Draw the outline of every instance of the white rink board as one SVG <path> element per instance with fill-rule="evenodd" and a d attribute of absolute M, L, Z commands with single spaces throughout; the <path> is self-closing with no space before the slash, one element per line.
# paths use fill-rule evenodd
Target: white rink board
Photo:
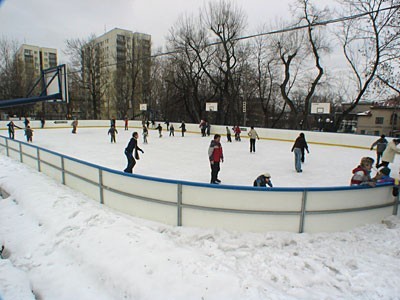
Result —
<path fill-rule="evenodd" d="M 17 150 L 9 148 L 9 157 L 16 160 L 20 161 L 20 154 L 19 150 Z"/>
<path fill-rule="evenodd" d="M 33 168 L 37 170 L 38 168 L 38 164 L 37 159 L 35 159 L 29 156 L 23 155 L 23 163 L 28 165 Z"/>
<path fill-rule="evenodd" d="M 204 210 L 197 210 L 190 208 L 183 208 L 182 214 L 183 216 L 182 225 L 185 226 L 208 228 L 222 228 L 232 230 L 257 232 L 274 231 L 278 231 L 299 232 L 300 215 L 279 215 L 243 214 Z"/>
<path fill-rule="evenodd" d="M 41 150 L 40 149 L 39 154 L 41 161 L 43 161 L 60 168 L 62 167 L 62 162 L 61 164 L 62 159 L 61 156 L 56 155 L 48 152 L 46 151 Z"/>
<path fill-rule="evenodd" d="M 98 185 L 87 182 L 79 178 L 72 175 L 66 173 L 65 176 L 65 184 L 68 186 L 85 194 L 91 198 L 98 202 L 100 202 L 100 189 Z"/>
<path fill-rule="evenodd" d="M 24 154 L 27 154 L 31 156 L 37 157 L 37 151 L 38 151 L 36 147 L 24 144 L 21 144 L 21 149 Z"/>
<path fill-rule="evenodd" d="M 14 150 L 19 151 L 20 149 L 20 143 L 18 141 L 12 140 L 8 140 L 8 147 Z"/>
<path fill-rule="evenodd" d="M 363 211 L 354 212 L 338 213 L 315 215 L 306 215 L 304 226 L 304 232 L 310 233 L 325 232 L 332 232 L 343 231 L 360 226 L 373 223 L 381 223 L 382 220 L 388 216 L 392 215 L 393 207 L 387 207 L 378 209 Z"/>
<path fill-rule="evenodd" d="M 95 182 L 99 182 L 99 171 L 98 169 L 82 163 L 76 162 L 65 157 L 64 162 L 64 169 L 68 172 L 78 175 Z"/>
<path fill-rule="evenodd" d="M 41 172 L 42 172 L 48 176 L 56 180 L 57 182 L 62 183 L 62 171 L 57 169 L 52 166 L 42 163 L 40 164 L 41 168 Z"/>
<path fill-rule="evenodd" d="M 184 185 L 182 188 L 182 192 L 183 204 L 187 204 L 208 207 L 244 210 L 273 211 L 301 211 L 302 196 L 302 192 L 283 192 L 261 191 L 236 190 L 234 189 L 219 189 Z"/>
<path fill-rule="evenodd" d="M 177 210 L 176 206 L 172 205 L 168 205 L 151 202 L 144 201 L 133 197 L 128 197 L 112 192 L 113 191 L 104 190 L 104 204 L 109 207 L 116 210 L 133 216 L 164 223 L 170 225 L 177 226 Z"/>
<path fill-rule="evenodd" d="M 365 207 L 389 203 L 395 201 L 391 194 L 392 190 L 392 187 L 381 187 L 372 189 L 349 190 L 333 191 L 309 192 L 307 194 L 307 201 L 306 208 L 308 211 L 329 210 L 335 210 Z"/>
<path fill-rule="evenodd" d="M 173 184 L 161 182 L 142 179 L 129 176 L 126 176 L 108 172 L 103 170 L 103 185 L 110 188 L 134 195 L 142 197 L 177 203 L 177 184 Z"/>

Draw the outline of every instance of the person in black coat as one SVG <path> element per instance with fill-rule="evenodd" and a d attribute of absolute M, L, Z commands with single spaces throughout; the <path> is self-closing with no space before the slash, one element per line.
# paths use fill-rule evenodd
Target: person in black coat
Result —
<path fill-rule="evenodd" d="M 178 128 L 181 128 L 181 132 L 183 138 L 186 131 L 186 126 L 184 121 L 182 121 L 181 126 Z"/>
<path fill-rule="evenodd" d="M 301 164 L 302 160 L 302 154 L 304 151 L 304 149 L 309 153 L 308 145 L 307 144 L 304 133 L 300 133 L 295 142 L 291 150 L 291 152 L 294 152 L 295 156 L 295 168 L 298 173 L 302 172 Z"/>
<path fill-rule="evenodd" d="M 18 125 L 15 125 L 13 121 L 11 121 L 7 124 L 8 128 L 9 138 L 12 139 L 16 138 L 15 137 L 15 127 L 20 128 L 18 129 L 22 129 L 23 128 L 16 126 Z"/>
<path fill-rule="evenodd" d="M 138 132 L 133 132 L 132 137 L 125 150 L 125 154 L 127 158 L 128 162 L 128 164 L 124 172 L 129 173 L 133 173 L 133 169 L 139 157 L 138 151 L 145 152 L 140 148 L 138 146 L 138 141 L 137 143 L 138 136 Z M 133 155 L 134 152 L 134 157 Z"/>

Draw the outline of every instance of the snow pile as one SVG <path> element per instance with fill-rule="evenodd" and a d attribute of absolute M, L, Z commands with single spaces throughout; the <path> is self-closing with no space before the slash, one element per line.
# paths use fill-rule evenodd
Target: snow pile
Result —
<path fill-rule="evenodd" d="M 1 300 L 18 299 L 33 299 L 32 292 L 39 299 L 239 299 L 396 299 L 400 293 L 400 220 L 396 215 L 379 224 L 369 225 L 347 232 L 331 234 L 298 234 L 274 232 L 264 234 L 174 227 L 135 218 L 113 211 L 29 168 L 2 155 L 0 150 L 0 187 L 10 194 L 8 198 L 0 200 L 0 238 L 9 254 L 7 259 L 0 261 L 0 296 Z M 188 158 L 191 151 L 204 156 L 206 152 L 197 142 L 208 146 L 209 140 L 189 136 L 189 147 L 182 143 L 187 139 L 177 138 L 172 142 L 165 137 L 159 140 L 151 139 L 138 165 L 138 172 L 163 174 L 164 166 L 177 161 L 175 155 L 185 162 L 166 173 L 187 178 L 189 173 L 207 181 L 209 173 L 206 159 L 205 174 L 200 174 L 203 170 L 204 158 Z M 71 155 L 105 165 L 118 164 L 120 170 L 126 162 L 121 155 L 128 134 L 120 133 L 118 145 L 110 145 L 106 136 L 98 142 L 100 136 L 92 137 L 96 131 L 78 131 L 77 140 L 88 142 L 81 145 L 73 144 L 70 135 L 62 136 L 59 131 L 37 131 L 34 141 L 46 147 L 53 142 Z M 326 164 L 326 156 L 336 163 L 337 174 L 333 178 L 348 182 L 348 169 L 344 171 L 339 167 L 348 164 L 352 156 L 359 158 L 364 150 L 341 149 L 345 154 L 334 151 L 318 152 L 328 148 L 312 146 L 312 154 L 306 164 L 305 173 L 299 176 L 293 170 L 292 155 L 276 148 L 276 156 L 284 155 L 291 163 L 281 162 L 282 177 L 276 176 L 275 185 L 281 185 L 284 179 L 311 184 L 316 182 L 305 175 Z M 241 175 L 251 171 L 248 164 L 254 159 L 259 166 L 264 157 L 273 167 L 273 157 L 269 157 L 274 143 L 260 142 L 258 152 L 251 157 L 243 142 L 230 145 L 224 144 L 229 159 L 224 167 L 230 169 L 229 160 L 240 167 L 240 172 L 232 173 L 224 171 L 222 179 L 244 183 L 249 179 Z M 172 144 L 178 144 L 183 153 L 168 153 Z M 289 143 L 278 143 L 290 149 Z M 317 153 L 326 153 L 325 156 L 317 157 Z M 328 180 L 318 177 L 324 184 Z M 280 173 L 277 167 L 272 173 Z"/>

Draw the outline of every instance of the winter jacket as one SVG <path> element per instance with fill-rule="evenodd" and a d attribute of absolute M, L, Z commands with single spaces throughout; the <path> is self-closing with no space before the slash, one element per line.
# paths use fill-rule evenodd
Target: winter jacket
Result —
<path fill-rule="evenodd" d="M 384 175 L 379 179 L 377 181 L 378 184 L 387 183 L 391 183 L 393 184 L 395 180 L 393 180 L 395 179 L 391 177 L 386 175 Z"/>
<path fill-rule="evenodd" d="M 257 139 L 255 138 L 259 139 L 259 137 L 255 129 L 251 129 L 248 134 L 248 135 L 250 138 L 251 139 Z"/>
<path fill-rule="evenodd" d="M 309 149 L 308 151 L 308 146 L 306 141 L 304 137 L 299 136 L 295 141 L 295 142 L 291 150 L 292 151 L 296 148 L 302 149 L 302 150 L 306 149 L 308 153 Z"/>
<path fill-rule="evenodd" d="M 266 179 L 268 179 L 263 175 L 261 175 L 257 177 L 253 184 L 253 186 L 258 187 L 266 187 L 267 184 L 269 187 L 273 187 L 271 180 L 270 179 L 267 183 Z"/>
<path fill-rule="evenodd" d="M 212 140 L 209 147 L 208 154 L 210 162 L 220 162 L 222 159 L 223 161 L 223 152 L 222 148 L 221 143 L 217 142 L 214 140 Z"/>
<path fill-rule="evenodd" d="M 134 149 L 136 153 L 136 151 L 141 151 L 143 154 L 143 150 L 138 147 L 137 140 L 135 138 L 131 138 L 129 143 L 125 150 L 125 152 L 129 153 L 133 153 Z"/>
<path fill-rule="evenodd" d="M 25 136 L 30 137 L 34 136 L 33 135 L 33 130 L 30 128 L 26 128 L 25 131 Z"/>
<path fill-rule="evenodd" d="M 352 174 L 353 172 L 353 176 L 352 176 L 350 185 L 354 186 L 357 185 L 365 185 L 372 181 L 370 176 L 370 172 L 369 172 L 360 166 L 356 167 L 358 168 L 353 169 Z"/>
<path fill-rule="evenodd" d="M 400 148 L 397 148 L 396 143 L 395 145 L 394 141 L 390 141 L 392 142 L 389 142 L 382 156 L 382 161 L 392 163 L 394 160 L 395 154 L 400 154 Z"/>
<path fill-rule="evenodd" d="M 114 136 L 116 135 L 114 134 L 118 134 L 118 132 L 116 128 L 110 128 L 108 132 L 108 135 L 112 134 L 110 135 Z"/>
<path fill-rule="evenodd" d="M 377 146 L 376 152 L 377 151 L 379 153 L 383 153 L 387 146 L 388 142 L 385 138 L 380 138 L 371 145 L 371 149 L 372 151 L 373 147 Z"/>

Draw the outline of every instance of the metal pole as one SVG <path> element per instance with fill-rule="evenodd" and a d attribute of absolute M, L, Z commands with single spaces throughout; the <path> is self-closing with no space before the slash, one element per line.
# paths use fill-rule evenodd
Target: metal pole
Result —
<path fill-rule="evenodd" d="M 99 171 L 99 183 L 100 199 L 100 204 L 104 204 L 104 197 L 103 180 L 103 172 L 100 168 Z"/>
<path fill-rule="evenodd" d="M 393 208 L 393 215 L 397 215 L 398 214 L 399 198 L 399 193 L 395 198 L 395 202 Z"/>
<path fill-rule="evenodd" d="M 299 228 L 299 233 L 303 233 L 304 229 L 304 225 L 306 212 L 306 208 L 307 192 L 308 191 L 304 190 L 302 196 L 302 201 L 301 212 Z"/>
<path fill-rule="evenodd" d="M 20 158 L 20 162 L 23 162 L 22 148 L 22 144 L 20 142 L 19 144 Z"/>
<path fill-rule="evenodd" d="M 65 184 L 65 175 L 64 162 L 64 158 L 65 157 L 61 156 L 61 161 L 62 177 L 62 184 L 66 185 Z"/>
<path fill-rule="evenodd" d="M 182 226 L 182 184 L 178 184 L 177 189 L 177 226 Z"/>
<path fill-rule="evenodd" d="M 38 171 L 41 172 L 41 168 L 40 153 L 39 148 L 37 148 L 37 163 Z"/>
<path fill-rule="evenodd" d="M 8 139 L 5 139 L 6 143 L 6 154 L 9 158 L 9 150 Z"/>

